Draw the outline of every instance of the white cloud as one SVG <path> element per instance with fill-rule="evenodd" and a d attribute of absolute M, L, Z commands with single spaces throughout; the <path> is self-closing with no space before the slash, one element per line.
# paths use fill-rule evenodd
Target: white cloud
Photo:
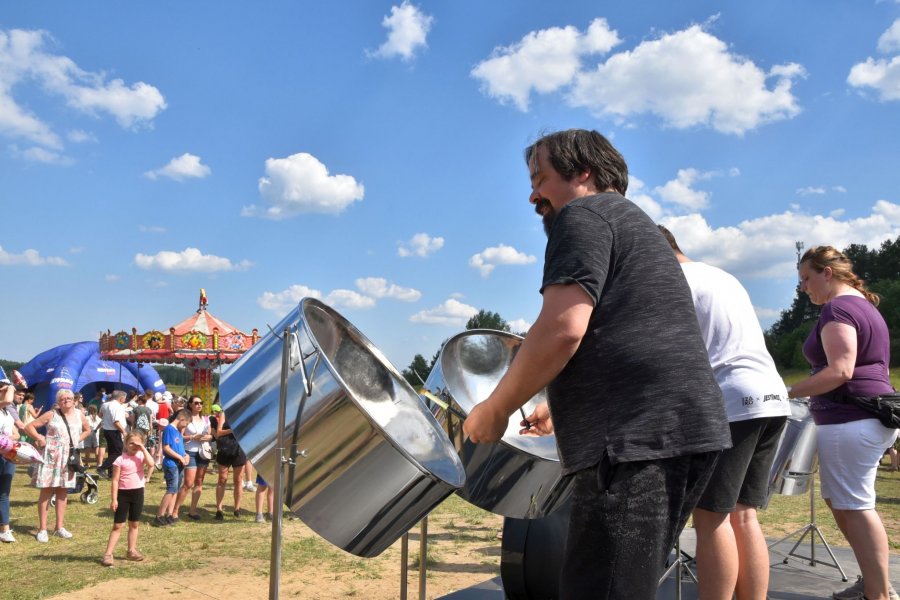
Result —
<path fill-rule="evenodd" d="M 161 251 L 154 255 L 137 254 L 134 259 L 135 263 L 139 268 L 147 270 L 160 270 L 170 272 L 195 272 L 210 273 L 224 271 L 246 270 L 253 264 L 245 259 L 234 264 L 230 259 L 209 254 L 204 255 L 199 249 L 190 247 L 180 252 L 168 251 Z"/>
<path fill-rule="evenodd" d="M 166 108 L 165 99 L 158 89 L 144 82 L 138 82 L 129 86 L 121 79 L 106 80 L 105 74 L 82 70 L 71 58 L 47 50 L 47 46 L 55 41 L 45 30 L 0 30 L 0 125 L 0 133 L 28 140 L 36 144 L 55 150 L 62 149 L 62 141 L 50 126 L 29 110 L 16 102 L 12 92 L 19 83 L 37 81 L 41 89 L 64 98 L 68 106 L 87 114 L 105 113 L 113 117 L 123 127 L 129 128 L 140 125 L 150 125 L 157 114 Z"/>
<path fill-rule="evenodd" d="M 273 219 L 282 219 L 306 213 L 340 214 L 352 203 L 363 199 L 364 187 L 351 176 L 342 174 L 330 176 L 327 167 L 309 153 L 299 153 L 283 158 L 268 158 L 265 163 L 266 176 L 260 178 L 258 184 L 260 195 L 269 206 L 266 210 L 254 205 L 246 207 L 242 210 L 242 216 L 262 216 Z"/>
<path fill-rule="evenodd" d="M 488 277 L 497 265 L 522 265 L 531 264 L 536 261 L 536 257 L 532 255 L 528 255 L 504 244 L 500 244 L 499 246 L 486 248 L 485 250 L 472 256 L 469 261 L 469 265 L 474 268 L 478 269 L 482 277 Z"/>
<path fill-rule="evenodd" d="M 491 57 L 481 62 L 473 68 L 470 75 L 482 82 L 482 91 L 503 103 L 511 101 L 518 109 L 527 112 L 532 91 L 544 94 L 551 93 L 571 83 L 581 67 L 582 57 L 596 53 L 605 54 L 621 42 L 616 31 L 610 30 L 606 19 L 594 19 L 584 34 L 573 26 L 551 28 L 528 33 L 520 41 L 509 46 L 495 48 Z"/>
<path fill-rule="evenodd" d="M 80 130 L 72 130 L 67 133 L 66 137 L 69 141 L 75 143 L 79 143 L 96 142 L 98 141 L 96 137 L 93 133 Z"/>
<path fill-rule="evenodd" d="M 532 325 L 532 323 L 524 319 L 515 319 L 507 322 L 510 328 L 511 332 L 516 333 L 525 333 L 529 330 Z"/>
<path fill-rule="evenodd" d="M 900 19 L 896 19 L 890 27 L 879 37 L 878 44 L 878 50 L 883 53 L 890 53 L 900 51 Z"/>
<path fill-rule="evenodd" d="M 664 210 L 660 204 L 648 194 L 646 187 L 643 181 L 631 174 L 629 174 L 628 190 L 627 197 L 636 204 L 656 222 L 664 215 Z"/>
<path fill-rule="evenodd" d="M 842 216 L 847 212 L 844 208 L 838 208 L 840 209 L 836 209 L 829 212 L 829 216 L 833 217 L 834 218 L 838 218 Z"/>
<path fill-rule="evenodd" d="M 69 166 L 75 163 L 73 159 L 56 151 L 37 146 L 30 147 L 21 151 L 16 144 L 10 146 L 11 154 L 15 157 L 31 162 L 35 162 L 54 165 Z"/>
<path fill-rule="evenodd" d="M 847 189 L 843 186 L 839 185 L 832 187 L 832 190 L 839 193 L 846 193 Z"/>
<path fill-rule="evenodd" d="M 0 245 L 0 266 L 67 266 L 68 264 L 63 258 L 54 256 L 44 257 L 36 250 L 32 249 L 27 249 L 20 254 L 14 254 L 5 250 Z"/>
<path fill-rule="evenodd" d="M 879 199 L 868 215 L 844 220 L 838 216 L 810 215 L 791 211 L 744 221 L 734 226 L 714 228 L 699 214 L 663 218 L 662 223 L 673 232 L 680 246 L 689 257 L 721 267 L 739 278 L 772 278 L 793 276 L 796 268 L 795 241 L 803 241 L 807 247 L 825 244 L 843 248 L 852 243 L 864 244 L 870 247 L 879 247 L 882 242 L 900 236 L 900 205 Z"/>
<path fill-rule="evenodd" d="M 653 190 L 666 202 L 671 203 L 690 210 L 699 210 L 709 207 L 709 192 L 697 190 L 692 187 L 698 180 L 707 180 L 716 175 L 713 171 L 703 173 L 693 168 L 678 170 L 676 179 L 669 181 L 662 186 L 658 186 Z"/>
<path fill-rule="evenodd" d="M 433 17 L 425 14 L 417 7 L 411 4 L 408 0 L 404 0 L 400 6 L 392 6 L 390 15 L 383 18 L 382 26 L 388 30 L 388 39 L 375 51 L 368 54 L 380 58 L 388 58 L 399 57 L 405 61 L 411 61 L 414 57 L 416 50 L 427 47 L 426 39 L 433 23 Z"/>
<path fill-rule="evenodd" d="M 418 256 L 423 258 L 441 249 L 444 245 L 445 241 L 443 237 L 432 237 L 426 233 L 417 233 L 406 243 L 398 242 L 398 255 L 402 257 Z"/>
<path fill-rule="evenodd" d="M 780 316 L 781 310 L 777 309 L 758 307 L 754 306 L 754 310 L 758 319 L 763 320 L 772 320 Z"/>
<path fill-rule="evenodd" d="M 138 228 L 140 232 L 145 233 L 166 233 L 167 231 L 166 227 L 151 225 L 139 225 Z"/>
<path fill-rule="evenodd" d="M 120 280 L 122 276 L 115 274 L 107 274 L 104 279 L 108 282 L 116 282 Z"/>
<path fill-rule="evenodd" d="M 815 195 L 822 195 L 826 194 L 826 189 L 821 186 L 806 186 L 808 187 L 798 188 L 796 191 L 797 194 L 802 196 Z"/>
<path fill-rule="evenodd" d="M 420 323 L 440 325 L 455 327 L 463 327 L 470 318 L 478 313 L 478 309 L 469 305 L 462 303 L 455 299 L 450 298 L 438 306 L 431 309 L 421 311 L 411 316 L 410 321 L 416 323 Z"/>
<path fill-rule="evenodd" d="M 277 313 L 282 316 L 299 305 L 300 300 L 306 297 L 312 297 L 320 300 L 323 294 L 318 290 L 303 285 L 295 284 L 280 292 L 274 292 L 265 291 L 257 300 L 258 305 L 263 308 Z"/>
<path fill-rule="evenodd" d="M 357 288 L 365 294 L 375 298 L 390 298 L 406 302 L 414 302 L 419 300 L 422 296 L 421 292 L 415 289 L 398 286 L 383 278 L 370 277 L 368 278 L 360 278 L 355 281 Z"/>
<path fill-rule="evenodd" d="M 85 248 L 83 246 L 80 246 L 76 247 L 70 247 L 67 251 L 71 254 L 80 254 L 84 252 Z"/>
<path fill-rule="evenodd" d="M 889 60 L 868 58 L 864 63 L 858 63 L 852 67 L 847 79 L 851 86 L 859 88 L 873 88 L 878 94 L 880 101 L 900 100 L 900 56 L 896 56 Z"/>
<path fill-rule="evenodd" d="M 587 67 L 581 64 L 589 54 L 608 52 L 622 41 L 604 20 L 596 19 L 583 36 L 574 26 L 533 31 L 511 46 L 495 49 L 492 56 L 477 65 L 470 74 L 482 82 L 482 92 L 504 103 L 512 101 L 520 110 L 527 110 L 531 93 L 562 92 L 570 106 L 585 108 L 595 115 L 625 121 L 645 114 L 657 116 L 668 126 L 679 128 L 707 126 L 721 132 L 740 135 L 763 124 L 796 116 L 801 110 L 791 91 L 793 81 L 806 75 L 805 68 L 795 63 L 776 65 L 765 71 L 749 59 L 729 51 L 728 45 L 697 25 L 678 32 L 641 42 L 631 50 L 614 53 L 606 60 Z"/>
<path fill-rule="evenodd" d="M 325 303 L 336 308 L 361 309 L 366 309 L 374 307 L 376 302 L 374 298 L 369 297 L 352 290 L 340 289 L 336 289 L 329 293 L 324 300 Z"/>
<path fill-rule="evenodd" d="M 171 159 L 169 163 L 163 167 L 152 171 L 145 172 L 144 175 L 149 178 L 154 180 L 161 176 L 167 177 L 179 182 L 189 178 L 205 178 L 211 174 L 211 169 L 206 165 L 202 165 L 200 157 L 189 153 L 184 153 L 183 155 Z"/>

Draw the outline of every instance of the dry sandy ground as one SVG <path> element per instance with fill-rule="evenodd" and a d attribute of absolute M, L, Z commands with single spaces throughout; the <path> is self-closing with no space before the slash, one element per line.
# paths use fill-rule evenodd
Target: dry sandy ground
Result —
<path fill-rule="evenodd" d="M 55 596 L 51 600 L 107 600 L 124 597 L 156 600 L 166 598 L 236 600 L 260 600 L 268 598 L 269 581 L 268 577 L 269 565 L 267 561 L 226 558 L 212 558 L 196 569 L 143 578 L 124 577 L 111 580 L 84 589 Z M 448 529 L 441 521 L 429 523 L 429 556 L 435 557 L 436 563 L 428 565 L 426 598 L 436 598 L 487 580 L 499 574 L 501 540 L 495 537 L 502 524 L 502 518 L 489 518 L 463 535 L 457 530 Z M 319 600 L 343 598 L 357 598 L 367 600 L 395 600 L 400 597 L 400 543 L 398 542 L 379 557 L 365 560 L 363 569 L 339 570 L 324 568 L 322 564 L 282 570 L 280 597 Z M 418 599 L 419 584 L 416 562 L 419 545 L 417 533 L 410 534 L 409 557 L 408 598 Z M 127 563 L 119 559 L 115 568 L 135 575 L 144 563 Z"/>

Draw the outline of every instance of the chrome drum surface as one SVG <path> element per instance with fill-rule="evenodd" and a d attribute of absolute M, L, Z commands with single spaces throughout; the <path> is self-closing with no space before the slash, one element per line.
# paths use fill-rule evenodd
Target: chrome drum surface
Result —
<path fill-rule="evenodd" d="M 809 411 L 808 402 L 794 398 L 790 403 L 792 414 L 788 418 L 770 473 L 769 494 L 776 493 L 784 495 L 800 495 L 808 492 L 812 476 L 818 465 L 818 458 L 816 436 L 816 426 Z"/>
<path fill-rule="evenodd" d="M 535 437 L 519 435 L 521 415 L 518 411 L 510 418 L 504 437 L 496 444 L 474 444 L 464 437 L 460 417 L 468 414 L 476 404 L 486 399 L 506 372 L 522 343 L 520 336 L 493 330 L 469 330 L 453 337 L 445 343 L 425 386 L 429 392 L 449 405 L 450 411 L 433 402 L 432 410 L 458 451 L 466 470 L 466 484 L 456 493 L 473 504 L 498 515 L 521 519 L 541 518 L 553 512 L 570 494 L 569 479 L 562 476 L 554 436 Z M 523 407 L 528 415 L 539 404 L 546 401 L 546 391 L 541 391 Z"/>
<path fill-rule="evenodd" d="M 265 480 L 272 481 L 279 465 L 278 420 L 283 342 L 280 336 L 288 329 L 293 348 L 288 382 L 285 433 L 282 443 L 294 461 L 285 479 L 286 506 L 318 534 L 340 548 L 358 556 L 369 557 L 381 553 L 464 482 L 465 474 L 461 461 L 437 421 L 413 389 L 369 340 L 337 312 L 317 300 L 307 298 L 223 375 L 220 385 L 220 402 L 242 448 Z"/>

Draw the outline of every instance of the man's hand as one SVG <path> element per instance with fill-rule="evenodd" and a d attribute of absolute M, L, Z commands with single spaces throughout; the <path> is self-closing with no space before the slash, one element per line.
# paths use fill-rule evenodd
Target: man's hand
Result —
<path fill-rule="evenodd" d="M 499 441 L 505 432 L 508 425 L 509 416 L 496 409 L 489 399 L 475 406 L 469 413 L 463 424 L 463 430 L 470 440 L 477 443 L 491 443 Z"/>
<path fill-rule="evenodd" d="M 519 423 L 524 427 L 518 432 L 522 435 L 535 436 L 542 436 L 554 434 L 554 430 L 548 404 L 545 402 L 537 406 L 533 412 L 525 418 L 527 419 Z"/>

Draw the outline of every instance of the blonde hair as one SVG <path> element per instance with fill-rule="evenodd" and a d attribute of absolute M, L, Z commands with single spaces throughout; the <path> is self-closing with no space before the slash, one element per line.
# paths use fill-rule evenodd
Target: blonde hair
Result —
<path fill-rule="evenodd" d="M 853 264 L 847 256 L 833 247 L 829 246 L 815 246 L 808 249 L 800 260 L 800 264 L 806 263 L 817 272 L 821 273 L 826 267 L 831 268 L 833 278 L 857 290 L 871 303 L 877 307 L 880 302 L 880 297 L 868 289 L 862 279 L 853 272 Z"/>
<path fill-rule="evenodd" d="M 141 444 L 147 443 L 146 442 L 143 432 L 137 430 L 133 430 L 126 435 L 124 441 L 127 446 L 128 441 L 132 439 L 137 438 Z"/>

